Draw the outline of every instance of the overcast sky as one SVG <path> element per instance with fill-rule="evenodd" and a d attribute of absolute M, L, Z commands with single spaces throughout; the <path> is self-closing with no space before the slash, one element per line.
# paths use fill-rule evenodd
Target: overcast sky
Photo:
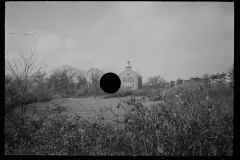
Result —
<path fill-rule="evenodd" d="M 113 72 L 118 74 L 124 70 L 129 59 L 133 70 L 139 72 L 143 77 L 143 82 L 145 82 L 149 76 L 161 75 L 166 81 L 175 80 L 179 77 L 183 79 L 189 79 L 189 77 L 200 76 L 205 73 L 212 74 L 226 72 L 233 65 L 234 59 L 234 2 L 6 2 L 5 23 L 5 33 L 35 33 L 31 36 L 5 34 L 5 50 L 8 54 L 10 59 L 16 56 L 15 50 L 18 46 L 22 48 L 28 47 L 36 41 L 36 50 L 40 57 L 47 57 L 47 62 L 51 62 L 48 67 L 49 72 L 54 68 L 59 67 L 65 64 L 81 69 L 99 68 L 105 72 Z"/>

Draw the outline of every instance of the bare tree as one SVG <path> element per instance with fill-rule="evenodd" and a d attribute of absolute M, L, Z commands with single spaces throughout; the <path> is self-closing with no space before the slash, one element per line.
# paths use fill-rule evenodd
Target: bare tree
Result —
<path fill-rule="evenodd" d="M 202 75 L 201 78 L 205 79 L 209 77 L 207 73 L 206 73 Z"/>
<path fill-rule="evenodd" d="M 19 49 L 15 51 L 17 52 L 19 57 L 14 59 L 11 62 L 7 56 L 7 58 L 5 62 L 6 63 L 5 68 L 5 74 L 9 75 L 11 77 L 12 81 L 16 81 L 13 83 L 10 81 L 7 82 L 11 84 L 18 88 L 18 92 L 21 100 L 21 122 L 23 126 L 24 124 L 24 118 L 26 110 L 26 103 L 28 100 L 28 96 L 26 95 L 30 92 L 31 85 L 34 81 L 33 80 L 36 75 L 40 71 L 45 67 L 44 63 L 46 59 L 42 60 L 38 65 L 37 62 L 38 58 L 39 58 L 36 54 L 36 42 L 34 49 L 30 44 L 31 48 L 30 53 L 27 53 L 27 47 L 24 51 L 23 49 L 19 47 Z"/>
<path fill-rule="evenodd" d="M 85 70 L 79 69 L 77 74 L 78 86 L 79 87 L 81 87 L 83 85 L 87 85 L 87 81 L 86 76 L 87 76 Z"/>
<path fill-rule="evenodd" d="M 55 69 L 51 72 L 53 73 L 49 76 L 50 77 L 46 79 L 47 81 L 47 86 L 52 89 L 56 90 L 60 88 L 61 88 L 62 83 L 61 80 L 61 72 L 59 68 L 57 69 Z"/>
<path fill-rule="evenodd" d="M 164 87 L 164 86 L 166 82 L 159 74 L 158 76 L 150 77 L 148 78 L 147 83 L 148 84 L 149 84 L 151 89 L 155 89 L 159 88 Z"/>
<path fill-rule="evenodd" d="M 87 71 L 87 76 L 89 80 L 91 83 L 90 82 L 91 86 L 91 87 L 94 93 L 98 92 L 100 89 L 100 80 L 104 73 L 105 72 L 97 68 L 92 68 Z"/>
<path fill-rule="evenodd" d="M 176 81 L 176 84 L 182 84 L 183 83 L 183 79 L 178 78 Z"/>
<path fill-rule="evenodd" d="M 44 92 L 45 88 L 45 83 L 44 85 L 46 73 L 44 72 L 38 71 L 34 77 L 33 82 L 35 83 L 34 90 L 34 91 L 40 95 L 41 93 L 41 96 Z"/>
<path fill-rule="evenodd" d="M 166 82 L 160 75 L 156 75 L 158 76 L 150 77 L 149 77 L 146 83 L 151 89 L 157 89 L 159 98 L 161 99 L 160 90 L 160 89 L 165 88 L 167 83 Z"/>
<path fill-rule="evenodd" d="M 72 68 L 71 65 L 63 65 L 63 66 L 56 70 L 55 71 L 60 78 L 63 84 L 63 86 L 66 90 L 66 94 L 70 93 L 69 92 L 69 86 L 72 82 L 74 77 L 76 77 L 78 70 L 76 68 Z"/>
<path fill-rule="evenodd" d="M 12 79 L 13 78 L 7 75 L 5 75 L 5 84 L 8 84 Z"/>
<path fill-rule="evenodd" d="M 90 80 L 92 84 L 92 88 L 93 87 L 97 84 L 99 83 L 101 78 L 104 73 L 103 71 L 98 69 L 99 68 L 92 68 L 87 71 L 87 76 Z"/>

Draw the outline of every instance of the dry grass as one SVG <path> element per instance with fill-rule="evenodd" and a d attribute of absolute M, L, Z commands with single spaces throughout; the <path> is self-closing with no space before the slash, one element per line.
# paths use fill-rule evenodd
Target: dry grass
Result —
<path fill-rule="evenodd" d="M 109 108 L 102 106 L 90 113 L 84 117 L 77 114 L 68 114 L 67 108 L 60 105 L 55 105 L 55 108 L 47 108 L 44 110 L 33 110 L 30 115 L 35 115 L 27 117 L 25 126 L 19 126 L 19 117 L 16 115 L 6 117 L 5 130 L 5 154 L 12 154 L 55 155 L 133 155 L 196 156 L 209 156 L 232 155 L 233 147 L 233 90 L 226 86 L 216 86 L 213 88 L 209 88 L 202 85 L 203 89 L 199 89 L 195 85 L 189 86 L 179 86 L 161 92 L 162 96 L 162 101 L 149 105 L 144 97 L 140 98 L 131 97 L 119 99 L 120 103 L 116 106 L 112 106 Z"/>

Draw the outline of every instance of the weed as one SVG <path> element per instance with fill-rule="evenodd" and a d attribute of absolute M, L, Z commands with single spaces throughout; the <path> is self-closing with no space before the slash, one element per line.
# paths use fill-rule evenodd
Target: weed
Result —
<path fill-rule="evenodd" d="M 53 107 L 42 110 L 33 109 L 26 118 L 26 122 L 24 126 L 19 125 L 20 116 L 15 113 L 7 114 L 5 124 L 5 154 L 22 155 L 26 154 L 41 155 L 147 155 L 180 156 L 209 156 L 232 155 L 233 145 L 233 93 L 232 89 L 226 86 L 207 86 L 203 84 L 195 84 L 185 85 L 179 85 L 161 92 L 161 101 L 157 101 L 151 105 L 147 105 L 145 97 L 137 98 L 133 95 L 120 99 L 119 105 L 108 108 L 102 108 L 95 110 L 93 118 L 84 118 L 77 114 L 69 115 L 67 108 L 59 104 Z M 110 121 L 107 116 L 112 117 Z"/>

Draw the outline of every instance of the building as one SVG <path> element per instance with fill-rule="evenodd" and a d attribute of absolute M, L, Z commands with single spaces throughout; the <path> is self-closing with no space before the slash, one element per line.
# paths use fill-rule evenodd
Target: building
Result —
<path fill-rule="evenodd" d="M 224 73 L 224 72 L 220 74 L 218 72 L 215 76 L 214 74 L 210 76 L 211 83 L 214 84 L 218 83 L 219 82 L 225 83 L 229 83 L 230 81 L 229 73 Z"/>
<path fill-rule="evenodd" d="M 216 84 L 220 82 L 221 83 L 229 83 L 231 82 L 229 73 L 228 72 L 226 73 L 222 72 L 221 74 L 217 73 L 218 74 L 214 74 L 208 77 L 209 81 L 210 79 L 211 84 Z M 201 83 L 201 82 L 205 83 L 205 78 L 199 78 L 198 76 L 196 77 L 190 77 L 190 79 L 184 80 L 183 79 L 183 84 L 192 83 Z M 170 86 L 174 86 L 174 84 L 177 84 L 173 81 L 170 81 Z"/>
<path fill-rule="evenodd" d="M 131 65 L 130 67 L 130 63 L 128 60 L 128 66 L 126 66 L 126 69 L 118 75 L 121 81 L 121 88 L 128 88 L 134 90 L 143 88 L 142 87 L 142 76 L 137 73 L 138 72 L 133 71 Z"/>
<path fill-rule="evenodd" d="M 226 83 L 230 83 L 231 81 L 230 74 L 227 72 L 225 75 L 225 80 L 224 78 L 225 82 Z"/>
<path fill-rule="evenodd" d="M 192 82 L 192 80 L 190 79 L 186 79 L 188 80 L 183 80 L 183 83 L 186 84 Z"/>
<path fill-rule="evenodd" d="M 200 78 L 198 76 L 196 77 L 190 77 L 190 81 L 196 83 L 202 82 L 203 80 L 204 79 Z"/>

